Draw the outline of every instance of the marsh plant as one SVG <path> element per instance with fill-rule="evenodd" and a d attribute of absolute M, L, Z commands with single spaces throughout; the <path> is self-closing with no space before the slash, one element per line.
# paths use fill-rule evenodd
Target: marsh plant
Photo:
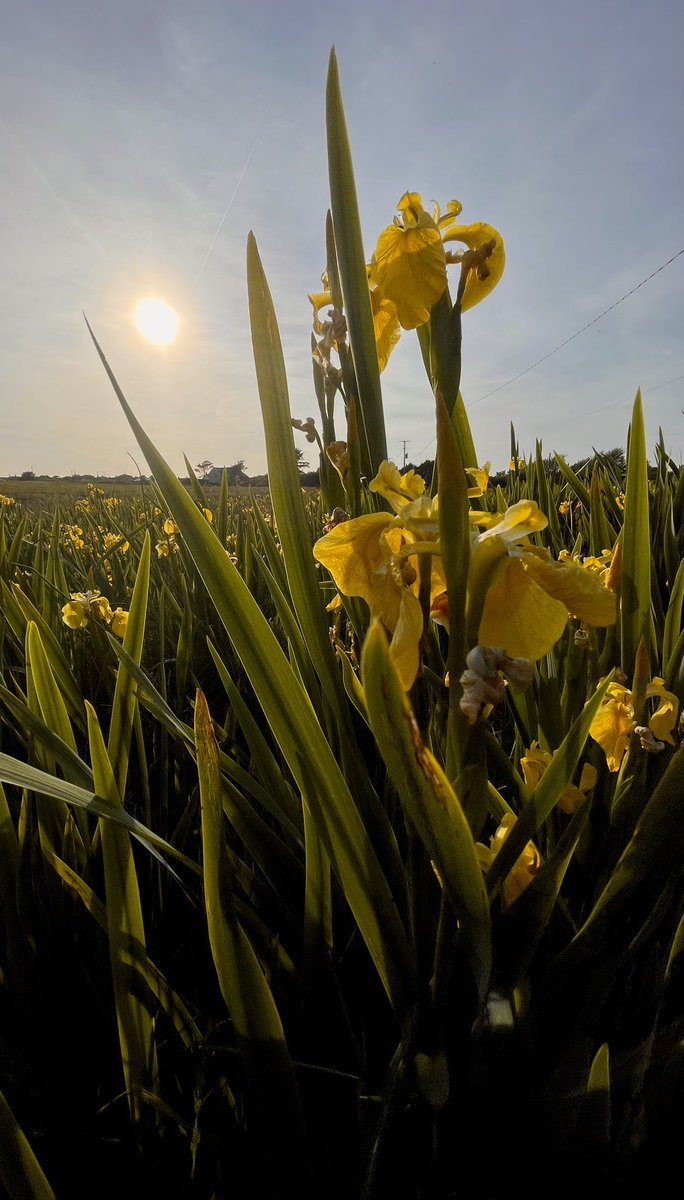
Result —
<path fill-rule="evenodd" d="M 405 193 L 370 256 L 365 254 L 334 53 L 326 87 L 331 206 L 325 232 L 323 291 L 312 294 L 314 417 L 291 412 L 276 314 L 254 235 L 247 240 L 247 271 L 254 357 L 267 446 L 270 501 L 235 497 L 226 480 L 211 505 L 195 475 L 184 488 L 135 417 L 93 332 L 93 342 L 154 479 L 124 500 L 91 488 L 77 506 L 36 516 L 0 498 L 0 739 L 0 1181 L 13 1199 L 155 1193 L 204 1200 L 234 1196 L 499 1198 L 513 1193 L 626 1195 L 650 1182 L 676 1144 L 682 1098 L 684 966 L 681 705 L 684 695 L 684 474 L 659 443 L 649 470 L 640 395 L 634 400 L 625 473 L 607 456 L 575 474 L 560 456 L 549 473 L 539 444 L 524 462 L 513 436 L 507 486 L 490 487 L 485 448 L 477 454 L 460 391 L 462 314 L 485 301 L 505 270 L 504 238 L 487 222 L 463 223 L 457 200 L 427 211 L 418 192 Z M 388 462 L 380 376 L 398 339 L 414 331 L 427 375 L 422 404 L 433 402 L 438 446 L 432 485 Z M 320 455 L 321 494 L 301 492 L 293 426 Z"/>

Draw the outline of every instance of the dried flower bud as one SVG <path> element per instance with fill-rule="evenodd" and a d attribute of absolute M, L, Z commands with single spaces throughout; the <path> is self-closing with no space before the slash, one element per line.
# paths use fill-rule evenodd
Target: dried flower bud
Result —
<path fill-rule="evenodd" d="M 649 727 L 637 725 L 633 731 L 639 738 L 642 749 L 649 753 L 660 753 L 665 747 L 665 743 L 656 739 Z"/>
<path fill-rule="evenodd" d="M 505 677 L 512 683 L 524 689 L 532 679 L 532 664 L 526 658 L 510 658 L 503 647 L 490 647 L 478 645 L 471 650 L 466 658 L 467 670 L 461 675 L 460 680 L 463 690 L 460 706 L 470 722 L 474 723 L 481 715 L 486 705 L 494 705 L 503 701 L 505 694 Z"/>

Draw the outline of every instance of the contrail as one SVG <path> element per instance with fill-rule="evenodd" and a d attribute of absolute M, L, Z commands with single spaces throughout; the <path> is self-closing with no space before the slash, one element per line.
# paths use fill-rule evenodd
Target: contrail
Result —
<path fill-rule="evenodd" d="M 255 142 L 250 152 L 227 206 L 206 253 L 199 271 L 192 285 L 192 291 L 198 285 L 213 249 L 215 245 L 245 176 L 252 158 L 256 149 L 257 143 Z"/>

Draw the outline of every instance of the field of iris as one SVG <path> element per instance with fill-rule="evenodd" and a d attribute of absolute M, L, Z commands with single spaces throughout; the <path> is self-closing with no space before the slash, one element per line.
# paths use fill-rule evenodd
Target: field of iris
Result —
<path fill-rule="evenodd" d="M 559 457 L 552 472 L 539 444 L 524 463 L 514 442 L 506 486 L 493 488 L 474 446 L 460 390 L 461 310 L 484 299 L 504 270 L 503 239 L 490 225 L 457 225 L 460 205 L 427 214 L 417 193 L 406 193 L 368 268 L 362 249 L 351 161 L 333 55 L 327 91 L 332 216 L 328 223 L 327 292 L 313 296 L 316 417 L 303 431 L 320 447 L 321 492 L 301 491 L 276 315 L 253 237 L 248 244 L 249 311 L 268 455 L 269 495 L 181 484 L 138 423 L 96 341 L 95 345 L 152 474 L 151 482 L 110 491 L 93 484 L 37 504 L 7 482 L 0 505 L 0 1187 L 17 1200 L 157 1193 L 169 1198 L 290 1197 L 498 1198 L 513 1193 L 632 1195 L 675 1148 L 684 1091 L 684 756 L 680 713 L 684 695 L 684 473 L 659 440 L 649 469 L 640 396 L 635 397 L 625 467 L 600 454 L 577 474 Z M 436 410 L 437 456 L 433 486 L 387 462 L 380 373 L 401 330 L 416 329 Z M 446 283 L 449 265 L 459 272 L 455 302 Z"/>

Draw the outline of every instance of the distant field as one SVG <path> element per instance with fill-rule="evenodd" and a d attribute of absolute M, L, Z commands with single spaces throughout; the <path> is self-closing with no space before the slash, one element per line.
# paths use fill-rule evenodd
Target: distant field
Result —
<path fill-rule="evenodd" d="M 41 480 L 23 480 L 12 478 L 0 479 L 0 494 L 14 498 L 17 502 L 34 512 L 51 511 L 58 505 L 66 507 L 71 505 L 88 494 L 88 483 L 67 479 Z M 96 486 L 102 489 L 106 496 L 115 496 L 125 499 L 153 493 L 152 483 L 104 483 L 96 482 Z M 220 489 L 218 485 L 204 485 L 203 490 L 208 500 L 218 500 Z M 230 495 L 247 498 L 250 489 L 243 487 L 230 488 Z M 263 494 L 267 489 L 257 488 L 255 494 Z"/>

